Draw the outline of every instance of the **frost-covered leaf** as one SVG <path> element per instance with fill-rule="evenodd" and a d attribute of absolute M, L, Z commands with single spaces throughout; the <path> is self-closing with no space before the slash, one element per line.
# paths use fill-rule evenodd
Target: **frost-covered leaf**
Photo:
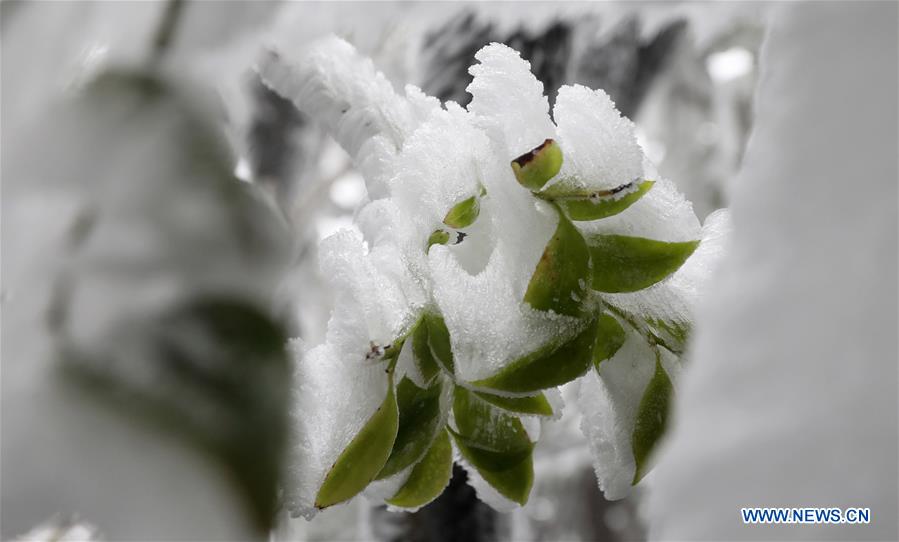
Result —
<path fill-rule="evenodd" d="M 382 348 L 413 326 L 419 308 L 424 302 L 424 294 L 419 286 L 412 278 L 411 272 L 406 265 L 400 246 L 386 243 L 373 245 L 365 241 L 358 230 L 344 229 L 324 239 L 321 244 L 320 264 L 323 274 L 332 285 L 337 293 L 335 312 L 338 318 L 345 314 L 354 319 L 360 320 L 366 331 L 366 342 L 371 341 Z"/>
<path fill-rule="evenodd" d="M 452 338 L 452 354 L 457 378 L 469 382 L 491 376 L 516 360 L 555 340 L 567 340 L 581 330 L 582 322 L 578 318 L 547 311 L 536 310 L 524 300 L 528 285 L 543 253 L 558 226 L 558 213 L 549 205 L 534 198 L 515 183 L 506 166 L 504 175 L 494 183 L 487 177 L 489 197 L 482 200 L 482 217 L 474 226 L 487 229 L 466 239 L 459 247 L 469 246 L 480 251 L 476 261 L 463 260 L 452 247 L 433 246 L 428 254 L 434 289 L 434 297 Z"/>
<path fill-rule="evenodd" d="M 581 316 L 583 303 L 587 296 L 590 271 L 590 255 L 584 238 L 565 216 L 560 214 L 557 229 L 547 246 L 531 278 L 524 300 L 537 310 L 550 311 L 571 316 Z"/>
<path fill-rule="evenodd" d="M 415 465 L 405 483 L 394 496 L 386 500 L 387 504 L 398 507 L 416 509 L 429 503 L 439 496 L 448 484 L 452 473 L 453 457 L 449 433 L 445 430 L 441 430 L 422 459 Z"/>
<path fill-rule="evenodd" d="M 520 414 L 528 414 L 546 416 L 554 416 L 552 406 L 543 393 L 539 393 L 531 396 L 515 397 L 511 397 L 496 395 L 484 392 L 475 392 L 476 396 L 493 405 L 508 411 Z"/>
<path fill-rule="evenodd" d="M 555 184 L 547 190 L 537 195 L 542 198 L 554 201 L 559 208 L 563 210 L 570 219 L 576 221 L 590 221 L 606 218 L 621 213 L 645 195 L 654 186 L 654 181 L 648 180 L 640 182 L 631 182 L 609 190 L 593 191 L 588 191 L 573 185 L 569 181 Z"/>
<path fill-rule="evenodd" d="M 449 332 L 447 328 L 444 320 L 441 316 L 431 313 L 426 313 L 423 318 L 428 330 L 428 340 L 433 358 L 452 376 L 455 370 Z"/>
<path fill-rule="evenodd" d="M 524 187 L 532 191 L 538 191 L 559 172 L 563 162 L 563 154 L 558 144 L 553 139 L 546 139 L 542 144 L 514 159 L 511 164 L 516 180 Z"/>
<path fill-rule="evenodd" d="M 401 361 L 404 352 L 411 350 L 402 346 L 413 331 L 423 305 L 421 286 L 415 279 L 402 250 L 408 245 L 388 216 L 397 209 L 390 205 L 372 205 L 366 216 L 367 241 L 358 231 L 344 230 L 323 241 L 322 267 L 328 279 L 334 283 L 337 294 L 325 342 L 299 357 L 296 378 L 297 386 L 294 412 L 295 430 L 284 500 L 292 513 L 312 518 L 323 504 L 331 504 L 364 488 L 382 468 L 390 454 L 396 430 L 384 450 L 370 449 L 371 453 L 384 452 L 384 457 L 366 458 L 364 472 L 350 476 L 351 480 L 335 479 L 334 488 L 318 495 L 327 474 L 370 419 L 379 417 L 375 411 L 383 407 L 388 390 L 386 369 Z M 414 363 L 404 360 L 403 370 L 405 375 Z"/>
<path fill-rule="evenodd" d="M 554 387 L 568 382 L 584 374 L 590 366 L 597 329 L 592 321 L 578 335 L 564 343 L 551 343 L 526 356 L 511 363 L 498 373 L 488 378 L 472 382 L 472 385 L 489 390 L 518 394 L 528 394 L 543 389 Z"/>
<path fill-rule="evenodd" d="M 374 341 L 365 314 L 355 308 L 355 301 L 350 292 L 343 291 L 333 312 L 325 343 L 299 356 L 295 379 L 297 387 L 294 411 L 295 430 L 285 494 L 286 506 L 294 513 L 311 518 L 319 509 L 347 500 L 367 486 L 384 466 L 391 452 L 397 431 L 398 419 L 392 369 L 402 356 L 405 332 L 389 341 Z"/>
<path fill-rule="evenodd" d="M 428 430 L 404 438 L 405 414 L 427 401 L 414 399 L 448 374 L 459 384 L 454 397 L 454 415 L 448 428 L 480 493 L 526 503 L 532 481 L 532 440 L 524 425 L 558 413 L 540 391 L 573 380 L 602 360 L 603 375 L 591 370 L 587 378 L 616 378 L 615 361 L 627 347 L 621 345 L 623 331 L 617 320 L 587 321 L 582 313 L 587 297 L 602 297 L 588 288 L 596 279 L 590 268 L 611 263 L 609 239 L 632 238 L 659 239 L 659 245 L 695 240 L 699 222 L 670 183 L 646 181 L 631 122 L 621 118 L 606 94 L 572 86 L 560 93 L 557 109 L 559 131 L 571 144 L 572 159 L 550 118 L 542 87 L 516 52 L 495 43 L 478 52 L 468 111 L 450 102 L 444 109 L 406 105 L 372 73 L 340 45 L 332 45 L 340 64 L 331 80 L 322 58 L 306 62 L 307 88 L 296 87 L 297 93 L 323 100 L 323 111 L 340 103 L 331 131 L 361 126 L 365 133 L 346 143 L 358 161 L 360 156 L 384 189 L 359 214 L 360 237 L 348 232 L 340 242 L 323 248 L 326 273 L 348 284 L 340 290 L 322 354 L 349 378 L 371 379 L 364 384 L 341 383 L 340 389 L 360 389 L 365 408 L 337 407 L 327 423 L 341 438 L 324 438 L 326 456 L 347 432 L 339 423 L 358 424 L 344 414 L 371 416 L 371 397 L 384 398 L 374 376 L 354 364 L 362 352 L 397 360 L 401 389 L 411 390 L 408 401 L 400 398 L 399 428 L 392 460 L 372 496 L 392 495 L 423 462 L 432 428 L 430 422 L 412 424 Z M 653 259 L 658 251 L 627 245 L 624 256 L 643 264 L 639 285 L 631 278 L 628 288 L 645 287 L 662 279 L 687 258 L 692 248 L 670 269 Z M 521 181 L 530 188 L 580 193 L 562 204 L 521 189 Z M 412 343 L 401 351 L 395 337 L 411 335 Z M 513 157 L 542 143 L 546 144 L 508 166 Z M 618 424 L 630 437 L 634 419 Z M 638 403 L 649 374 L 633 395 Z M 602 246 L 591 250 L 586 235 Z M 584 222 L 572 224 L 566 212 Z M 333 362 L 347 355 L 347 363 Z"/>
<path fill-rule="evenodd" d="M 412 333 L 412 339 L 411 344 L 414 363 L 420 373 L 425 384 L 430 384 L 434 377 L 439 373 L 440 369 L 435 360 L 431 348 L 429 339 L 428 326 L 426 319 L 423 317 L 416 325 Z"/>
<path fill-rule="evenodd" d="M 440 108 L 437 99 L 424 97 L 418 89 L 407 87 L 405 96 L 398 95 L 386 77 L 375 69 L 371 60 L 362 56 L 346 41 L 333 36 L 319 40 L 295 56 L 292 51 L 270 51 L 260 62 L 257 69 L 264 82 L 280 95 L 290 100 L 302 111 L 323 124 L 326 128 L 352 157 L 365 176 L 370 193 L 381 196 L 385 190 L 385 184 L 390 175 L 386 167 L 411 133 L 431 112 Z"/>
<path fill-rule="evenodd" d="M 417 230 L 422 238 L 443 224 L 456 229 L 470 227 L 483 210 L 480 195 L 487 172 L 486 167 L 491 158 L 489 141 L 485 134 L 471 125 L 469 116 L 461 107 L 449 104 L 446 110 L 433 111 L 418 128 L 409 136 L 397 157 L 389 163 L 393 173 L 388 182 L 391 198 L 410 221 L 403 227 Z"/>
<path fill-rule="evenodd" d="M 701 225 L 693 210 L 692 205 L 669 179 L 660 178 L 655 180 L 652 189 L 622 212 L 605 218 L 601 220 L 576 222 L 576 225 L 588 239 L 592 235 L 602 234 L 621 235 L 646 238 L 669 242 L 691 241 L 700 238 Z M 603 187 L 608 190 L 624 183 L 619 183 L 611 187 Z M 631 178 L 624 181 L 626 183 L 635 179 Z M 644 177 L 639 174 L 638 179 Z"/>
<path fill-rule="evenodd" d="M 463 388 L 456 387 L 453 411 L 456 430 L 449 429 L 462 455 L 494 489 L 507 498 L 522 505 L 527 502 L 533 481 L 532 444 L 527 432 L 518 418 L 502 412 Z"/>
<path fill-rule="evenodd" d="M 632 438 L 632 447 L 636 466 L 633 483 L 638 483 L 649 470 L 649 461 L 656 445 L 664 434 L 668 418 L 668 411 L 673 391 L 671 380 L 658 359 L 655 365 L 655 372 L 644 392 L 639 405 Z"/>
<path fill-rule="evenodd" d="M 601 292 L 615 293 L 632 292 L 646 288 L 664 279 L 676 271 L 689 257 L 700 243 L 697 241 L 670 243 L 643 238 L 618 235 L 594 235 L 587 238 L 593 265 L 592 288 Z"/>
<path fill-rule="evenodd" d="M 447 213 L 442 222 L 450 227 L 457 229 L 462 229 L 471 225 L 478 217 L 480 210 L 480 204 L 478 196 L 472 196 L 454 205 Z"/>
<path fill-rule="evenodd" d="M 680 268 L 669 279 L 637 292 L 616 294 L 602 294 L 604 301 L 622 312 L 657 338 L 657 342 L 672 352 L 679 353 L 684 351 L 691 329 L 694 312 L 708 278 L 724 253 L 731 228 L 727 210 L 720 210 L 708 215 L 702 229 L 700 245 Z"/>
<path fill-rule="evenodd" d="M 441 397 L 444 385 L 442 379 L 437 379 L 427 388 L 420 388 L 407 378 L 403 378 L 397 386 L 396 397 L 399 418 L 396 436 L 390 456 L 376 478 L 383 479 L 398 473 L 420 459 L 430 446 L 438 431 L 443 426 L 444 418 L 441 406 Z"/>
<path fill-rule="evenodd" d="M 381 405 L 341 454 L 328 472 L 322 485 L 315 498 L 315 507 L 322 509 L 347 500 L 358 494 L 378 475 L 390 456 L 398 429 L 398 416 L 397 399 L 393 384 L 389 383 L 386 397 Z M 353 398 L 343 398 L 348 401 Z"/>
<path fill-rule="evenodd" d="M 566 182 L 590 190 L 610 189 L 643 177 L 643 154 L 636 140 L 633 123 L 629 119 L 622 117 L 607 94 L 601 90 L 592 90 L 580 85 L 566 86 L 560 88 L 552 114 L 558 127 L 557 141 L 565 153 L 565 160 L 556 182 Z"/>
<path fill-rule="evenodd" d="M 625 332 L 618 320 L 609 314 L 605 313 L 599 316 L 597 320 L 597 331 L 593 354 L 593 364 L 597 371 L 600 371 L 600 363 L 613 357 L 625 342 L 626 338 Z"/>
<path fill-rule="evenodd" d="M 582 413 L 581 428 L 588 441 L 599 486 L 607 499 L 621 499 L 630 493 L 636 470 L 632 441 L 640 403 L 646 389 L 655 372 L 656 354 L 645 339 L 632 329 L 628 329 L 625 343 L 612 358 L 602 362 L 601 371 L 591 370 L 579 381 L 578 406 Z"/>
<path fill-rule="evenodd" d="M 506 155 L 501 158 L 506 162 L 526 149 L 532 149 L 545 140 L 554 136 L 555 130 L 549 116 L 549 106 L 542 83 L 530 72 L 530 63 L 522 59 L 517 51 L 501 44 L 493 43 L 479 50 L 474 57 L 480 62 L 470 67 L 469 72 L 474 78 L 466 90 L 473 96 L 467 110 L 475 116 L 477 124 L 485 128 L 495 145 L 496 150 Z"/>

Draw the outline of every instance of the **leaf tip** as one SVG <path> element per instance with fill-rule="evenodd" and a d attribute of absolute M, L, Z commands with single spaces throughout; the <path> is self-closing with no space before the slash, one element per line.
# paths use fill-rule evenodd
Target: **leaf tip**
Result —
<path fill-rule="evenodd" d="M 548 138 L 539 146 L 517 157 L 510 163 L 516 178 L 521 185 L 533 191 L 541 188 L 560 171 L 563 160 L 562 152 L 555 140 Z"/>

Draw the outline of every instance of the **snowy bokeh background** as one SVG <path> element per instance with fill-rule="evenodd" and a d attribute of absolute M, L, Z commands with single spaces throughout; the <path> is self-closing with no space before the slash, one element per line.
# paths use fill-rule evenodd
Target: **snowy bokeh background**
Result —
<path fill-rule="evenodd" d="M 268 50 L 299 50 L 332 32 L 357 47 L 398 90 L 410 83 L 439 98 L 465 104 L 474 52 L 494 41 L 521 51 L 553 104 L 559 86 L 575 83 L 606 90 L 622 113 L 636 122 L 639 143 L 660 174 L 678 185 L 701 221 L 721 206 L 734 208 L 736 248 L 698 325 L 696 372 L 677 403 L 685 413 L 667 458 L 639 494 L 613 503 L 600 493 L 576 403 L 577 385 L 563 388 L 567 406 L 560 422 L 546 425 L 535 455 L 535 487 L 526 508 L 499 514 L 478 500 L 458 469 L 444 496 L 416 514 L 396 514 L 360 498 L 308 521 L 281 514 L 271 540 L 608 540 L 812 537 L 894 539 L 896 535 L 896 5 L 818 8 L 761 3 L 416 3 L 186 2 L 166 58 L 174 73 L 210 91 L 199 100 L 214 111 L 235 176 L 262 189 L 225 214 L 207 199 L 222 197 L 213 183 L 186 190 L 176 182 L 186 170 L 159 164 L 186 151 L 184 142 L 163 140 L 183 113 L 163 108 L 126 131 L 108 133 L 116 123 L 83 104 L 73 111 L 60 106 L 106 67 L 143 60 L 166 11 L 165 2 L 2 3 L 3 342 L 2 347 L 2 538 L 12 538 L 40 526 L 110 539 L 239 539 L 254 535 L 237 518 L 242 504 L 219 471 L 176 437 L 123 420 L 60 384 L 52 358 L 59 341 L 45 313 L 58 297 L 60 277 L 79 277 L 86 286 L 65 318 L 73 324 L 65 340 L 93 352 L 153 356 L 127 332 L 178 299 L 219 288 L 273 308 L 289 335 L 311 345 L 322 343 L 336 294 L 319 268 L 318 242 L 350 223 L 371 196 L 349 157 L 325 131 L 264 85 L 253 68 Z M 830 506 L 871 506 L 883 520 L 874 531 L 734 532 L 738 506 Z M 73 230 L 94 213 L 103 218 L 83 251 Z M 828 416 L 841 438 L 828 434 L 824 423 L 773 423 L 772 418 Z M 771 482 L 742 495 L 732 489 L 746 483 L 736 464 Z M 764 68 L 764 36 L 778 29 L 789 36 L 769 44 L 770 68 Z M 727 459 L 737 447 L 780 460 Z M 779 489 L 777 474 L 793 470 L 795 493 Z M 836 456 L 842 476 L 820 473 Z M 814 25 L 846 34 L 836 41 Z M 753 133 L 759 110 L 770 120 Z M 159 176 L 173 179 L 168 186 L 148 182 Z M 803 453 L 802 469 L 788 460 Z M 229 231 L 236 219 L 247 228 Z"/>

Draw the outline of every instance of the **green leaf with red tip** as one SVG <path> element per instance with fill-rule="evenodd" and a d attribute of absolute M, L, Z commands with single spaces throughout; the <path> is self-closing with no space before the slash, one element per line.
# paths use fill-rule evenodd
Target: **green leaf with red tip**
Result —
<path fill-rule="evenodd" d="M 634 430 L 632 436 L 632 450 L 636 465 L 635 475 L 632 484 L 637 484 L 651 468 L 650 463 L 651 455 L 665 431 L 667 424 L 669 407 L 673 392 L 672 384 L 657 355 L 655 373 L 648 384 L 639 404 Z"/>
<path fill-rule="evenodd" d="M 521 185 L 532 191 L 536 191 L 543 187 L 548 181 L 558 173 L 562 166 L 563 158 L 561 149 L 553 139 L 546 139 L 542 144 L 514 159 L 511 164 L 515 177 Z"/>
<path fill-rule="evenodd" d="M 590 276 L 590 253 L 582 235 L 564 215 L 560 214 L 556 231 L 548 243 L 531 278 L 523 300 L 537 310 L 550 311 L 571 316 L 581 316 L 584 301 L 588 294 L 588 283 Z"/>
<path fill-rule="evenodd" d="M 665 242 L 644 238 L 619 235 L 600 235 L 591 235 L 586 239 L 592 259 L 592 288 L 601 292 L 612 293 L 634 292 L 651 286 L 666 278 L 678 270 L 699 245 L 699 241 L 675 242 Z"/>
<path fill-rule="evenodd" d="M 346 501 L 358 494 L 373 481 L 386 463 L 392 451 L 398 428 L 398 408 L 391 373 L 389 379 L 388 392 L 383 402 L 341 454 L 329 471 L 315 499 L 315 507 L 322 509 Z"/>
<path fill-rule="evenodd" d="M 398 429 L 391 453 L 386 463 L 375 479 L 382 479 L 394 475 L 422 458 L 445 421 L 441 411 L 440 399 L 443 386 L 442 380 L 438 379 L 428 388 L 420 388 L 405 376 L 397 386 L 396 395 L 398 411 Z"/>
<path fill-rule="evenodd" d="M 551 343 L 526 356 L 515 361 L 493 376 L 473 382 L 473 386 L 505 392 L 526 394 L 561 385 L 582 376 L 590 367 L 597 328 L 593 320 L 573 338 L 561 344 Z"/>
<path fill-rule="evenodd" d="M 424 457 L 413 468 L 407 480 L 396 494 L 385 502 L 394 506 L 406 508 L 415 508 L 423 506 L 431 502 L 441 494 L 448 484 L 451 476 L 453 463 L 452 448 L 447 430 L 441 430 Z"/>

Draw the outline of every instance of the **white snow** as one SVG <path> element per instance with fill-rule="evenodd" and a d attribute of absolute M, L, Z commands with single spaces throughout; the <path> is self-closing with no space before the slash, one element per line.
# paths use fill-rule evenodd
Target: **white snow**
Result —
<path fill-rule="evenodd" d="M 315 497 L 327 473 L 342 452 L 383 401 L 386 394 L 388 381 L 383 364 L 363 363 L 364 353 L 354 349 L 343 349 L 331 343 L 326 343 L 297 358 L 295 377 L 295 398 L 292 412 L 293 438 L 289 449 L 285 503 L 293 515 L 304 515 L 308 519 L 315 515 Z"/>
<path fill-rule="evenodd" d="M 581 428 L 588 439 L 600 488 L 607 499 L 621 499 L 629 494 L 636 467 L 631 445 L 638 407 L 644 391 L 654 373 L 656 360 L 654 352 L 644 339 L 631 329 L 627 329 L 627 340 L 615 356 L 601 363 L 601 374 L 592 369 L 580 382 L 578 405 L 582 413 Z"/>
<path fill-rule="evenodd" d="M 271 51 L 261 59 L 257 68 L 264 82 L 281 95 L 293 101 L 298 108 L 320 122 L 353 158 L 365 177 L 369 193 L 378 198 L 385 192 L 383 184 L 389 175 L 384 162 L 393 158 L 402 146 L 405 139 L 411 132 L 430 112 L 439 107 L 437 100 L 426 97 L 413 86 L 406 87 L 406 97 L 398 94 L 384 75 L 376 71 L 371 60 L 359 55 L 349 43 L 334 36 L 321 39 L 302 49 L 302 53 L 284 59 L 285 50 Z"/>
<path fill-rule="evenodd" d="M 649 496 L 650 538 L 661 540 L 727 539 L 732 540 L 897 540 L 897 478 L 897 161 L 896 3 L 803 3 L 778 6 L 761 59 L 762 76 L 756 104 L 757 121 L 732 196 L 733 235 L 730 247 L 698 311 L 692 362 L 683 377 L 675 405 L 675 418 L 668 444 L 662 449 Z M 872 521 L 867 525 L 742 525 L 739 508 L 746 507 L 871 507 Z"/>
<path fill-rule="evenodd" d="M 530 63 L 522 59 L 517 51 L 501 44 L 493 43 L 481 49 L 474 57 L 480 62 L 470 67 L 468 72 L 475 77 L 466 90 L 473 96 L 468 109 L 475 117 L 477 123 L 485 129 L 495 144 L 494 152 L 501 153 L 497 158 L 507 164 L 513 159 L 541 144 L 545 139 L 554 137 L 555 129 L 549 117 L 549 106 L 542 83 L 530 72 Z"/>
<path fill-rule="evenodd" d="M 553 183 L 564 180 L 577 186 L 597 190 L 613 188 L 642 178 L 643 170 L 642 164 L 643 153 L 637 141 L 633 122 L 621 116 L 608 95 L 602 90 L 592 90 L 580 85 L 561 87 L 552 113 L 558 126 L 558 141 L 564 156 L 562 168 Z"/>

